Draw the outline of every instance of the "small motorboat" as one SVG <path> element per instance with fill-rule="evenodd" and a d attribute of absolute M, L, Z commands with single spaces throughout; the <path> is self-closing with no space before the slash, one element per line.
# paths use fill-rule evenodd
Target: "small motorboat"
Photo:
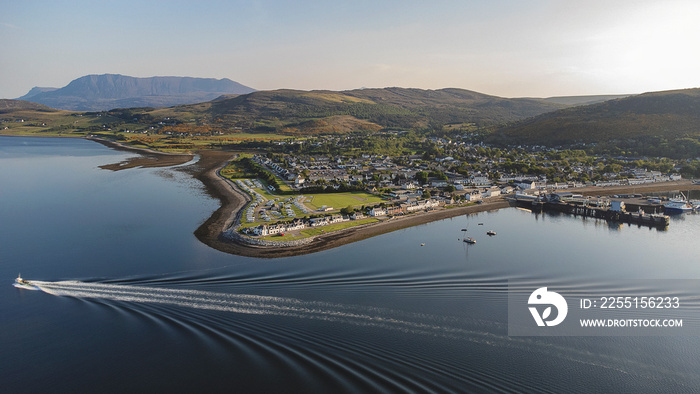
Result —
<path fill-rule="evenodd" d="M 469 244 L 475 244 L 476 242 L 476 240 L 470 237 L 468 237 L 464 239 L 463 242 L 465 242 Z"/>
<path fill-rule="evenodd" d="M 491 236 L 495 236 L 496 234 L 496 232 L 491 230 L 489 230 L 488 232 L 487 230 L 487 235 Z"/>
<path fill-rule="evenodd" d="M 21 288 L 29 290 L 40 290 L 40 288 L 29 281 L 23 280 L 25 279 L 21 278 L 21 273 L 15 280 L 13 284 L 14 287 Z"/>

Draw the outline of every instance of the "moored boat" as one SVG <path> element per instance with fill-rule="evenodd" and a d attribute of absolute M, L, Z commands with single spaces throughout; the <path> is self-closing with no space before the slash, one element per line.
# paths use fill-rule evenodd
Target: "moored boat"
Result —
<path fill-rule="evenodd" d="M 680 200 L 671 200 L 663 205 L 666 213 L 680 213 L 692 211 L 694 209 L 692 205 L 686 201 Z"/>
<path fill-rule="evenodd" d="M 491 236 L 495 236 L 496 234 L 496 232 L 491 230 L 489 230 L 488 232 L 487 230 L 487 235 Z"/>
<path fill-rule="evenodd" d="M 694 206 L 689 202 L 687 197 L 682 193 L 677 196 L 668 200 L 668 202 L 664 204 L 664 208 L 666 213 L 679 213 L 688 212 L 694 210 Z"/>
<path fill-rule="evenodd" d="M 465 242 L 469 244 L 475 244 L 476 242 L 476 240 L 470 237 L 468 237 L 464 239 L 463 242 Z"/>

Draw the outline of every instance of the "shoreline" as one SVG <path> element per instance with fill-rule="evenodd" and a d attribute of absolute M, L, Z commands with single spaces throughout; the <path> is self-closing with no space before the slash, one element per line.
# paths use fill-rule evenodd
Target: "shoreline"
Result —
<path fill-rule="evenodd" d="M 500 199 L 476 205 L 424 212 L 389 219 L 374 223 L 356 226 L 316 236 L 307 243 L 295 246 L 261 246 L 234 240 L 226 235 L 224 231 L 228 229 L 232 223 L 240 218 L 242 210 L 251 198 L 230 182 L 219 176 L 218 172 L 234 155 L 229 153 L 225 161 L 213 161 L 209 153 L 202 153 L 202 171 L 194 176 L 204 183 L 211 196 L 220 199 L 222 205 L 193 233 L 201 242 L 222 252 L 250 257 L 267 258 L 290 257 L 318 252 L 398 230 L 466 214 L 500 209 L 511 206 L 510 202 Z"/>
<path fill-rule="evenodd" d="M 116 171 L 132 168 L 141 167 L 169 167 L 184 164 L 190 161 L 194 158 L 194 154 L 180 153 L 173 153 L 161 152 L 146 148 L 132 147 L 118 142 L 95 137 L 83 137 L 85 139 L 96 142 L 116 150 L 128 151 L 138 153 L 139 156 L 126 159 L 120 162 L 101 166 L 99 168 Z"/>
<path fill-rule="evenodd" d="M 288 257 L 314 253 L 334 248 L 398 230 L 458 216 L 506 208 L 514 205 L 501 197 L 486 201 L 481 204 L 415 213 L 314 236 L 312 240 L 296 246 L 262 246 L 233 239 L 225 233 L 235 221 L 239 221 L 246 205 L 251 198 L 233 183 L 219 175 L 218 171 L 238 154 L 226 151 L 200 151 L 198 161 L 181 169 L 203 183 L 206 193 L 220 202 L 220 206 L 193 233 L 199 241 L 210 247 L 225 253 L 258 258 L 271 258 Z M 192 160 L 194 154 L 169 153 L 156 151 L 145 148 L 133 147 L 116 142 L 97 138 L 84 138 L 114 149 L 136 152 L 141 156 L 99 167 L 116 171 L 123 169 L 138 167 L 168 167 L 184 164 Z M 629 186 L 585 187 L 565 190 L 588 196 L 676 191 L 700 190 L 700 185 L 693 185 L 691 180 L 676 181 Z"/>
<path fill-rule="evenodd" d="M 371 224 L 361 225 L 325 234 L 315 236 L 312 241 L 297 246 L 261 246 L 241 241 L 237 241 L 225 235 L 232 223 L 239 220 L 250 197 L 239 189 L 231 182 L 221 177 L 218 172 L 236 154 L 221 152 L 215 155 L 221 160 L 217 161 L 212 152 L 203 153 L 200 160 L 202 168 L 201 172 L 192 174 L 203 183 L 211 196 L 220 200 L 221 205 L 195 232 L 195 236 L 203 243 L 222 252 L 250 257 L 267 258 L 289 257 L 319 252 L 387 233 L 402 229 L 462 215 L 500 209 L 513 206 L 509 201 L 499 198 L 475 205 L 451 208 L 411 214 L 406 216 L 396 217 Z M 604 187 L 586 187 L 568 190 L 587 195 L 610 195 L 624 193 L 642 193 L 684 190 L 700 190 L 700 185 L 693 185 L 690 180 L 623 187 L 616 186 Z"/>

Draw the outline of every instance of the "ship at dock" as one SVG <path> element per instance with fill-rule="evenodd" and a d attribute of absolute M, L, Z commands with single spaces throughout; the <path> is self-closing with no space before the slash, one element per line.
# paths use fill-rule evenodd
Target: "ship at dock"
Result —
<path fill-rule="evenodd" d="M 666 228 L 670 223 L 670 216 L 657 212 L 660 210 L 664 212 L 665 207 L 659 204 L 645 205 L 639 203 L 626 205 L 625 201 L 606 198 L 591 198 L 566 192 L 562 193 L 541 194 L 535 199 L 514 199 L 515 204 L 523 207 L 540 211 L 550 210 L 586 217 L 601 219 L 608 221 L 644 225 L 660 228 Z"/>
<path fill-rule="evenodd" d="M 682 193 L 676 197 L 671 199 L 666 203 L 664 205 L 665 212 L 673 214 L 676 213 L 683 213 L 692 211 L 696 209 L 695 203 L 691 204 L 691 203 Z M 700 207 L 700 204 L 697 205 Z"/>

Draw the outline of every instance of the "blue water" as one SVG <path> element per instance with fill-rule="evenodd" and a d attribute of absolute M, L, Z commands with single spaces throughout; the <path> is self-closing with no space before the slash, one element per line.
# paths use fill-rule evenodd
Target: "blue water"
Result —
<path fill-rule="evenodd" d="M 5 386 L 36 392 L 214 391 L 221 392 L 476 392 L 487 391 L 620 392 L 697 392 L 700 387 L 700 337 L 507 337 L 507 280 L 558 283 L 569 286 L 596 286 L 625 279 L 700 278 L 699 215 L 674 216 L 667 231 L 550 214 L 537 214 L 513 208 L 450 219 L 402 230 L 311 255 L 277 259 L 255 259 L 221 253 L 200 243 L 192 233 L 219 205 L 204 193 L 202 185 L 180 169 L 136 168 L 115 172 L 98 168 L 134 156 L 86 140 L 0 137 L 0 276 L 7 284 L 0 287 L 0 375 Z M 19 271 L 27 279 L 40 281 L 45 291 L 26 291 L 9 286 Z M 461 243 L 462 227 L 478 240 L 476 245 Z M 484 234 L 491 228 L 499 234 L 493 238 Z"/>

